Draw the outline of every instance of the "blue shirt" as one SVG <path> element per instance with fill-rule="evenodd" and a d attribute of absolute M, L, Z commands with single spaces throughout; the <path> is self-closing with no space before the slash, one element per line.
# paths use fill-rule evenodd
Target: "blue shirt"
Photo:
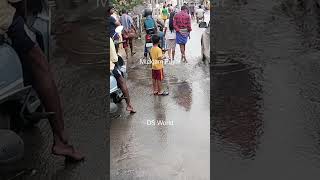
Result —
<path fill-rule="evenodd" d="M 124 26 L 124 30 L 125 29 L 127 30 L 131 28 L 133 24 L 133 20 L 132 17 L 127 14 L 123 14 L 120 19 L 122 26 Z"/>

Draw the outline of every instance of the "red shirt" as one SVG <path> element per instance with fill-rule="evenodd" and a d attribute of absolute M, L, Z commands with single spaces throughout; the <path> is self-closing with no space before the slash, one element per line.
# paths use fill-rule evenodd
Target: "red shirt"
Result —
<path fill-rule="evenodd" d="M 190 15 L 185 12 L 181 11 L 175 15 L 173 23 L 175 29 L 178 33 L 180 30 L 181 29 L 188 29 L 189 32 L 192 31 L 191 24 L 191 20 Z"/>

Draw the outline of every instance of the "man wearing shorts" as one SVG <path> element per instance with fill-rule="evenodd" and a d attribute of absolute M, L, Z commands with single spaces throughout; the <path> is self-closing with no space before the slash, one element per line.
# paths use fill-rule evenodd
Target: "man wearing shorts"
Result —
<path fill-rule="evenodd" d="M 33 86 L 37 92 L 47 112 L 54 112 L 55 114 L 48 118 L 50 123 L 53 135 L 53 145 L 51 150 L 54 155 L 63 156 L 68 159 L 79 161 L 84 159 L 84 156 L 69 144 L 65 134 L 63 114 L 57 88 L 53 78 L 53 75 L 49 67 L 47 59 L 41 49 L 36 42 L 34 33 L 27 27 L 22 17 L 18 15 L 15 8 L 10 3 L 24 3 L 20 0 L 0 0 L 0 36 L 7 34 L 12 41 L 12 46 L 15 50 L 20 58 L 24 71 L 30 71 Z"/>

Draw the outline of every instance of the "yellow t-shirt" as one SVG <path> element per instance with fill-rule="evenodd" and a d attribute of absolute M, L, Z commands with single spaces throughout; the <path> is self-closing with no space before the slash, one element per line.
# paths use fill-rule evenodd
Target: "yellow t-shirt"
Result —
<path fill-rule="evenodd" d="M 152 69 L 157 70 L 163 69 L 164 67 L 162 57 L 163 59 L 163 54 L 161 49 L 158 47 L 152 47 L 151 50 L 150 55 L 151 53 L 152 65 Z"/>
<path fill-rule="evenodd" d="M 118 61 L 118 57 L 114 43 L 111 37 L 110 40 L 110 70 L 113 70 L 115 66 L 115 65 L 114 63 Z"/>

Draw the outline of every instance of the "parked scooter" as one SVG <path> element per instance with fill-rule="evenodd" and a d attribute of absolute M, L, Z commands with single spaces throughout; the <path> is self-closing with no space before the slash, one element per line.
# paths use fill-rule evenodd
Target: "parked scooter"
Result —
<path fill-rule="evenodd" d="M 120 103 L 124 98 L 123 92 L 122 91 L 118 85 L 117 81 L 111 71 L 110 73 L 110 93 L 109 91 L 110 96 L 110 100 L 113 100 L 111 101 L 110 102 L 110 112 L 113 113 L 117 112 L 118 109 L 116 104 Z M 119 73 L 123 75 L 124 78 L 127 78 L 126 67 L 125 63 L 123 59 L 119 54 L 118 57 L 118 61 L 115 65 L 115 67 L 119 72 Z M 122 26 L 118 26 L 115 31 L 115 33 L 112 38 L 113 40 L 116 36 L 120 35 L 123 30 L 124 27 Z M 119 41 L 114 41 L 115 45 L 118 45 L 124 42 Z"/>
<path fill-rule="evenodd" d="M 41 119 L 45 119 L 54 114 L 54 113 L 45 112 L 42 104 L 31 84 L 28 72 L 24 71 L 22 68 L 21 62 L 17 54 L 11 46 L 11 40 L 4 36 L 0 38 L 0 165 L 14 162 L 21 159 L 24 155 L 24 144 L 22 138 L 17 134 L 27 127 L 37 124 Z M 25 17 L 31 30 L 35 33 L 36 37 L 35 38 L 41 48 L 42 48 L 46 55 L 49 55 L 49 42 L 50 22 L 48 5 L 46 0 L 41 0 L 42 6 L 40 11 L 35 14 L 27 6 L 24 8 L 28 16 Z M 25 3 L 29 5 L 34 2 Z"/>
<path fill-rule="evenodd" d="M 145 39 L 145 46 L 147 50 L 146 55 L 149 55 L 150 58 L 150 51 L 153 46 L 152 37 L 152 36 L 156 34 L 156 31 L 155 33 L 153 29 L 152 29 L 146 30 L 147 34 L 146 32 Z M 164 28 L 161 24 L 157 23 L 158 32 L 157 34 L 160 38 L 160 41 L 159 46 L 161 49 L 165 49 L 165 45 L 164 32 Z"/>

